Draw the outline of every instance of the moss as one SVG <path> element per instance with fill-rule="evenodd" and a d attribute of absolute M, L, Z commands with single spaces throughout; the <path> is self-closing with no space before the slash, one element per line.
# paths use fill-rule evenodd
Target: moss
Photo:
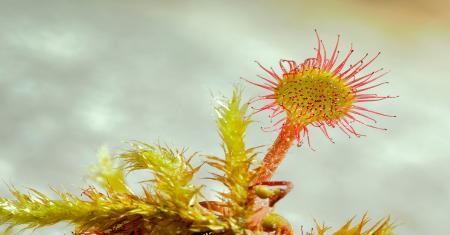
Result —
<path fill-rule="evenodd" d="M 10 185 L 10 191 L 14 198 L 0 197 L 0 223 L 8 226 L 3 234 L 8 234 L 18 226 L 22 230 L 38 228 L 64 222 L 74 225 L 74 234 L 119 235 L 161 235 L 165 234 L 194 235 L 239 235 L 270 234 L 293 235 L 293 229 L 287 220 L 275 212 L 274 205 L 290 191 L 293 183 L 286 181 L 269 181 L 291 146 L 294 139 L 301 143 L 300 131 L 310 143 L 307 125 L 318 127 L 331 141 L 325 126 L 338 127 L 345 132 L 360 137 L 349 123 L 354 121 L 370 127 L 378 128 L 360 121 L 353 116 L 375 120 L 360 112 L 388 116 L 353 104 L 357 102 L 371 102 L 394 97 L 359 93 L 386 83 L 364 87 L 385 74 L 371 78 L 377 71 L 359 78 L 350 78 L 372 62 L 378 55 L 364 65 L 362 59 L 344 72 L 339 73 L 352 52 L 331 72 L 337 57 L 337 44 L 330 59 L 320 52 L 323 45 L 316 33 L 319 42 L 317 56 L 306 60 L 300 66 L 294 61 L 281 61 L 280 66 L 284 73 L 280 76 L 273 70 L 261 66 L 274 80 L 260 77 L 269 84 L 251 83 L 276 93 L 260 97 L 255 100 L 272 101 L 256 111 L 272 110 L 271 119 L 284 112 L 285 116 L 273 126 L 281 125 L 279 135 L 260 163 L 256 161 L 258 147 L 247 147 L 244 140 L 247 128 L 252 122 L 252 115 L 248 111 L 249 102 L 242 102 L 242 88 L 235 86 L 231 97 L 218 100 L 215 109 L 217 115 L 216 124 L 222 142 L 223 156 L 208 155 L 200 161 L 201 165 L 193 165 L 192 159 L 202 156 L 195 153 L 188 153 L 187 148 L 175 148 L 158 144 L 149 144 L 141 142 L 130 142 L 130 150 L 111 156 L 105 148 L 100 151 L 98 164 L 90 168 L 88 178 L 93 183 L 84 189 L 81 196 L 53 189 L 57 196 L 55 200 L 33 188 L 24 194 Z M 351 219 L 333 234 L 338 235 L 393 235 L 394 226 L 387 217 L 368 227 L 368 219 L 365 214 L 357 224 Z M 200 191 L 206 186 L 193 184 L 193 179 L 205 163 L 216 169 L 209 178 L 224 185 L 227 190 L 217 193 L 218 201 L 207 201 Z M 136 171 L 148 172 L 147 178 L 141 182 L 142 193 L 131 192 L 125 176 Z M 324 235 L 331 229 L 316 222 L 316 229 L 305 235 Z"/>

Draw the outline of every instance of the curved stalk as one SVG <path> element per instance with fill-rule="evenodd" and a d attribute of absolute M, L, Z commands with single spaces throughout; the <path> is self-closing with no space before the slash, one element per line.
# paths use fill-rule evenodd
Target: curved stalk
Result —
<path fill-rule="evenodd" d="M 295 132 L 294 128 L 290 125 L 284 124 L 277 138 L 274 143 L 265 156 L 263 160 L 263 166 L 259 168 L 255 178 L 253 180 L 252 185 L 267 181 L 269 181 L 282 161 L 285 157 L 295 138 Z"/>

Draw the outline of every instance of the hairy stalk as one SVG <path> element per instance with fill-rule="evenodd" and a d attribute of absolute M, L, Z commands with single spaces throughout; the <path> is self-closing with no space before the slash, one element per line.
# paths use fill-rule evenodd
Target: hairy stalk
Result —
<path fill-rule="evenodd" d="M 295 138 L 295 131 L 292 125 L 290 125 L 288 123 L 284 124 L 277 138 L 274 143 L 265 156 L 263 160 L 263 166 L 258 169 L 257 176 L 253 179 L 252 185 L 260 183 L 265 181 L 269 181 L 282 161 L 285 157 L 291 145 Z"/>
<path fill-rule="evenodd" d="M 251 184 L 251 186 L 254 186 L 270 180 L 273 175 L 280 164 L 285 157 L 294 140 L 296 136 L 295 128 L 287 122 L 283 126 L 277 138 L 274 143 L 265 156 L 263 160 L 263 164 L 257 170 L 256 175 Z M 263 218 L 270 212 L 269 206 L 266 201 L 267 200 L 257 197 L 256 198 L 256 193 L 252 187 L 248 190 L 247 204 L 252 206 L 254 213 L 253 217 L 249 219 L 247 226 L 250 229 L 254 229 L 255 224 L 260 224 Z"/>

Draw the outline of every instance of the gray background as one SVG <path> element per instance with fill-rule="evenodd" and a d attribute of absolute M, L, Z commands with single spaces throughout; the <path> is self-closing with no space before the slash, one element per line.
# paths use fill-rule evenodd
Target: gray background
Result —
<path fill-rule="evenodd" d="M 268 66 L 275 66 L 280 58 L 301 60 L 314 55 L 315 39 L 312 29 L 317 28 L 328 47 L 333 47 L 337 34 L 342 34 L 342 50 L 353 41 L 357 57 L 367 52 L 374 55 L 379 49 L 383 53 L 370 69 L 384 67 L 392 71 L 383 79 L 391 84 L 376 89 L 378 94 L 399 95 L 398 99 L 375 103 L 367 106 L 386 113 L 397 114 L 397 118 L 378 118 L 380 126 L 390 128 L 387 132 L 356 126 L 367 137 L 349 139 L 339 131 L 331 131 L 337 143 L 333 144 L 315 130 L 312 134 L 313 151 L 305 147 L 292 149 L 275 177 L 280 180 L 293 180 L 296 189 L 276 206 L 297 228 L 302 224 L 308 228 L 312 226 L 314 218 L 334 227 L 341 225 L 353 215 L 362 215 L 366 210 L 374 220 L 390 213 L 395 222 L 404 223 L 396 230 L 403 235 L 448 234 L 450 230 L 446 217 L 450 208 L 449 145 L 450 85 L 448 63 L 450 51 L 450 4 L 445 0 L 385 1 L 257 1 L 12 1 L 1 0 L 0 9 L 0 179 L 23 190 L 30 186 L 48 193 L 51 186 L 78 194 L 81 187 L 87 185 L 82 176 L 86 174 L 88 166 L 96 162 L 96 152 L 100 146 L 107 145 L 114 154 L 126 149 L 125 140 L 140 140 L 152 143 L 159 141 L 174 146 L 189 146 L 191 152 L 221 154 L 220 143 L 214 124 L 214 97 L 229 95 L 233 84 L 240 81 L 240 76 L 256 80 L 256 74 L 262 73 L 253 61 L 257 60 Z M 266 113 L 255 116 L 257 122 L 250 127 L 247 137 L 249 146 L 268 144 L 276 137 L 276 133 L 262 133 L 259 127 L 269 125 Z M 70 234 L 71 226 L 58 225 L 48 229 L 37 230 L 35 234 Z M 246 98 L 266 93 L 260 89 L 246 85 Z M 196 180 L 220 191 L 222 186 L 203 180 Z M 145 174 L 132 176 L 130 182 L 135 185 Z M 5 185 L 0 188 L 1 196 L 9 196 Z M 211 169 L 204 169 L 203 176 Z"/>

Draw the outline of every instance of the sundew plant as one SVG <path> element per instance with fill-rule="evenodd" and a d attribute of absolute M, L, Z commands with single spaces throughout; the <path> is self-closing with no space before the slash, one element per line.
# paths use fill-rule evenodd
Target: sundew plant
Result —
<path fill-rule="evenodd" d="M 316 221 L 316 227 L 307 231 L 292 227 L 287 219 L 276 212 L 276 204 L 290 192 L 293 186 L 292 181 L 271 181 L 272 177 L 291 146 L 298 145 L 297 152 L 312 146 L 309 134 L 310 128 L 318 128 L 331 142 L 335 141 L 327 130 L 337 128 L 347 135 L 357 137 L 362 136 L 355 126 L 386 130 L 375 125 L 378 117 L 393 117 L 364 107 L 364 103 L 394 98 L 375 94 L 376 87 L 387 84 L 379 80 L 385 75 L 382 69 L 366 72 L 366 67 L 374 62 L 379 53 L 371 57 L 366 55 L 350 64 L 353 47 L 343 53 L 339 49 L 339 35 L 333 49 L 328 51 L 316 31 L 317 45 L 315 55 L 300 62 L 280 59 L 279 68 L 275 69 L 258 64 L 265 74 L 256 80 L 247 80 L 251 84 L 260 87 L 267 93 L 247 101 L 242 100 L 243 87 L 236 85 L 230 97 L 221 99 L 215 107 L 217 128 L 222 142 L 223 155 L 219 156 L 191 153 L 185 148 L 175 148 L 163 145 L 131 142 L 129 151 L 112 155 L 103 149 L 99 154 L 99 163 L 90 169 L 89 177 L 93 184 L 82 191 L 80 196 L 54 189 L 56 197 L 52 198 L 35 189 L 24 193 L 9 185 L 12 198 L 0 197 L 0 223 L 6 226 L 5 234 L 20 228 L 19 232 L 51 225 L 61 222 L 74 224 L 73 235 L 140 235 L 179 234 L 183 235 L 230 234 L 249 235 L 253 234 L 302 235 L 393 235 L 394 225 L 388 216 L 370 223 L 367 215 L 347 220 L 342 227 L 334 229 Z M 257 146 L 246 146 L 244 139 L 247 127 L 257 118 L 259 112 L 269 112 L 274 125 L 266 128 L 279 134 L 267 152 Z M 202 161 L 216 169 L 209 178 L 223 184 L 227 189 L 217 193 L 217 201 L 208 200 L 202 195 L 205 185 L 195 185 L 192 181 L 203 164 L 197 165 L 192 164 L 192 158 L 203 158 Z M 126 182 L 126 175 L 138 171 L 146 171 L 149 175 L 141 184 L 143 190 L 139 193 L 132 192 Z M 257 111 L 250 111 L 249 105 L 255 106 Z"/>

